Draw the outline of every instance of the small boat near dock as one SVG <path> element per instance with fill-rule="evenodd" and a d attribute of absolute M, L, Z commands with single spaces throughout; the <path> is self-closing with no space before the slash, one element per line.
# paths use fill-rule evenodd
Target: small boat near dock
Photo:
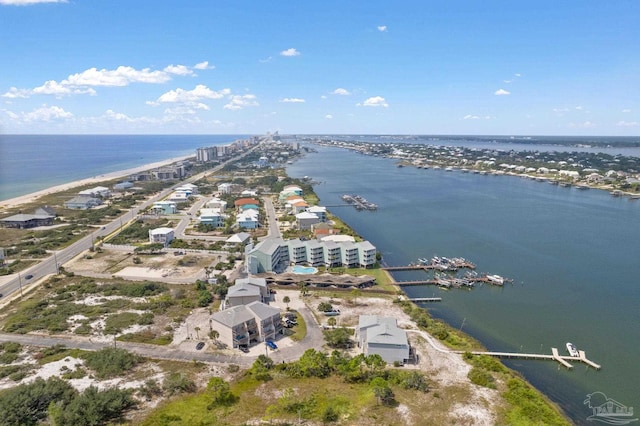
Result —
<path fill-rule="evenodd" d="M 567 342 L 566 345 L 567 350 L 572 357 L 580 357 L 579 351 L 573 343 Z"/>

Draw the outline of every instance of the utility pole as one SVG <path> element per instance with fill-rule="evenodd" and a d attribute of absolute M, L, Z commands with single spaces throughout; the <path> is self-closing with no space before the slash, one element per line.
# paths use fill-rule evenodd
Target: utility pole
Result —
<path fill-rule="evenodd" d="M 57 254 L 55 250 L 54 252 L 54 263 L 55 261 L 56 274 L 58 274 L 60 273 L 59 266 L 57 259 Z"/>
<path fill-rule="evenodd" d="M 23 293 L 22 289 L 21 276 L 20 271 L 18 274 L 19 281 L 20 293 L 22 299 L 23 297 Z"/>

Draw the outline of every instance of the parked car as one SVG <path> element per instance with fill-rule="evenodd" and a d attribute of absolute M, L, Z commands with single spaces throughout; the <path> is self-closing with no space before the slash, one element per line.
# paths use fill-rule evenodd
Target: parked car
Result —
<path fill-rule="evenodd" d="M 249 349 L 247 345 L 241 345 L 237 348 L 241 351 L 245 353 L 248 353 L 249 351 Z"/>
<path fill-rule="evenodd" d="M 33 278 L 33 275 L 31 274 L 27 275 L 25 277 L 26 280 L 32 279 L 30 278 Z"/>
<path fill-rule="evenodd" d="M 270 340 L 266 340 L 265 343 L 269 348 L 273 350 L 277 349 L 277 345 L 272 341 Z"/>
<path fill-rule="evenodd" d="M 196 346 L 196 350 L 200 350 L 204 348 L 205 344 L 204 342 L 198 342 Z"/>

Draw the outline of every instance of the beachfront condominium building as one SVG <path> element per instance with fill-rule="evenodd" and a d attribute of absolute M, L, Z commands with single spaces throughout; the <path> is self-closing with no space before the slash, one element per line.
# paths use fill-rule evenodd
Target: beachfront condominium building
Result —
<path fill-rule="evenodd" d="M 284 240 L 280 238 L 269 238 L 253 246 L 247 246 L 246 257 L 247 273 L 254 274 L 268 272 L 280 273 L 285 271 L 289 263 L 334 267 L 339 266 L 369 268 L 376 264 L 376 248 L 368 241 L 357 242 L 347 241 L 302 240 L 298 239 Z"/>

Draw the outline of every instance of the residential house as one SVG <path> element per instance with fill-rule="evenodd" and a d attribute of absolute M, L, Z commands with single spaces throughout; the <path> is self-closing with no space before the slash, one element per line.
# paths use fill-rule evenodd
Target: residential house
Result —
<path fill-rule="evenodd" d="M 63 203 L 66 208 L 71 209 L 84 210 L 92 208 L 102 204 L 102 199 L 90 196 L 83 196 L 79 195 Z"/>
<path fill-rule="evenodd" d="M 411 351 L 406 331 L 398 327 L 396 319 L 374 315 L 361 315 L 355 335 L 358 346 L 362 348 L 364 355 L 367 356 L 376 354 L 381 356 L 383 360 L 389 363 L 404 363 L 409 360 Z"/>
<path fill-rule="evenodd" d="M 21 229 L 52 225 L 56 215 L 44 214 L 17 214 L 1 219 L 0 222 L 5 228 L 17 228 Z"/>
<path fill-rule="evenodd" d="M 123 191 L 124 191 L 133 187 L 134 185 L 132 182 L 128 181 L 123 181 L 125 182 L 120 182 L 116 184 L 113 186 L 113 190 L 118 192 Z"/>
<path fill-rule="evenodd" d="M 188 193 L 175 191 L 168 197 L 165 199 L 168 201 L 179 203 L 188 201 L 189 197 Z"/>
<path fill-rule="evenodd" d="M 250 241 L 250 239 L 251 235 L 247 233 L 243 232 L 242 232 L 235 234 L 228 238 L 225 242 L 228 244 L 245 244 Z"/>
<path fill-rule="evenodd" d="M 236 216 L 236 223 L 238 227 L 248 229 L 255 229 L 259 227 L 259 215 L 258 210 L 250 209 L 244 211 Z"/>
<path fill-rule="evenodd" d="M 216 197 L 215 197 L 208 201 L 205 205 L 206 208 L 214 208 L 219 209 L 220 212 L 224 212 L 226 210 L 227 206 L 227 202 Z"/>
<path fill-rule="evenodd" d="M 234 205 L 237 211 L 242 211 L 242 207 L 246 205 L 252 205 L 257 207 L 260 204 L 258 199 L 253 198 L 240 198 L 234 201 Z"/>
<path fill-rule="evenodd" d="M 200 215 L 198 218 L 199 222 L 203 224 L 210 225 L 214 227 L 222 227 L 225 225 L 226 215 L 224 215 L 217 209 L 205 208 L 200 210 Z"/>
<path fill-rule="evenodd" d="M 229 287 L 224 302 L 224 310 L 234 306 L 245 305 L 255 301 L 262 302 L 260 290 L 258 287 L 249 284 L 236 282 L 234 285 Z"/>
<path fill-rule="evenodd" d="M 307 209 L 308 212 L 316 215 L 320 221 L 321 222 L 326 222 L 327 218 L 327 211 L 326 207 L 322 206 L 312 206 Z"/>
<path fill-rule="evenodd" d="M 222 183 L 217 186 L 217 189 L 220 194 L 229 194 L 232 192 L 233 184 L 229 183 Z"/>
<path fill-rule="evenodd" d="M 303 212 L 295 215 L 298 229 L 303 230 L 310 230 L 312 225 L 320 222 L 319 218 L 315 214 L 307 212 Z"/>
<path fill-rule="evenodd" d="M 163 243 L 166 248 L 174 238 L 174 231 L 172 228 L 162 227 L 157 229 L 149 230 L 149 239 L 150 243 Z"/>
<path fill-rule="evenodd" d="M 258 326 L 258 330 L 261 341 L 271 340 L 275 340 L 278 334 L 284 334 L 284 330 L 280 313 L 280 309 L 258 302 L 253 302 L 246 305 L 246 308 L 253 313 L 255 319 Z"/>
<path fill-rule="evenodd" d="M 161 215 L 168 215 L 177 213 L 177 206 L 175 202 L 169 201 L 159 201 L 154 203 L 151 210 L 154 214 Z"/>
<path fill-rule="evenodd" d="M 101 186 L 97 186 L 97 187 L 92 188 L 78 192 L 79 197 L 80 196 L 97 197 L 103 198 L 107 198 L 110 196 L 110 192 L 109 188 Z"/>

